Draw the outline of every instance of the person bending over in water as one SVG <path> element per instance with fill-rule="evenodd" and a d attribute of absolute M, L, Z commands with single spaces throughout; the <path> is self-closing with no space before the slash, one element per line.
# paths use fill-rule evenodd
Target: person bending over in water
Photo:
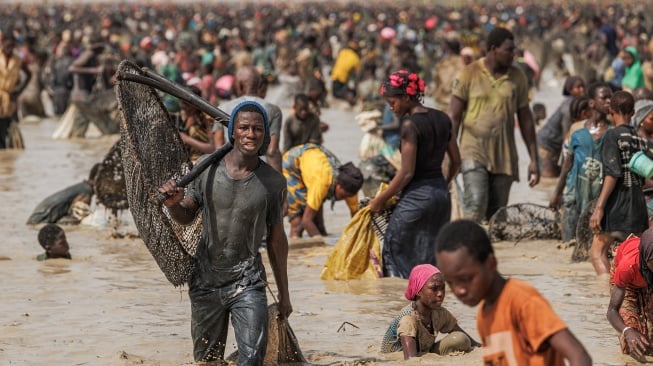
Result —
<path fill-rule="evenodd" d="M 445 295 L 445 282 L 438 268 L 430 264 L 422 264 L 414 267 L 411 271 L 405 295 L 411 303 L 404 307 L 399 314 L 391 323 L 385 335 L 382 343 L 381 352 L 386 353 L 395 352 L 403 350 L 404 359 L 417 356 L 421 353 L 430 352 L 445 355 L 455 352 L 466 352 L 481 344 L 474 340 L 458 325 L 457 319 L 447 310 L 442 305 Z M 448 335 L 436 342 L 439 331 Z"/>
<path fill-rule="evenodd" d="M 35 225 L 41 223 L 79 224 L 83 218 L 87 216 L 90 212 L 89 206 L 94 192 L 95 179 L 101 166 L 101 163 L 95 163 L 92 168 L 87 179 L 58 191 L 47 197 L 39 203 L 31 214 L 26 223 L 29 225 Z"/>

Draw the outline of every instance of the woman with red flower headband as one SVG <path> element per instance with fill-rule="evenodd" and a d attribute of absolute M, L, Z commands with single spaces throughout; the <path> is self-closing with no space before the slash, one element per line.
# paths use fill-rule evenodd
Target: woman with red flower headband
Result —
<path fill-rule="evenodd" d="M 402 120 L 401 125 L 401 167 L 386 190 L 379 193 L 369 204 L 372 212 L 381 212 L 387 200 L 400 192 L 400 199 L 394 210 L 387 228 L 383 248 L 383 259 L 384 275 L 395 277 L 408 278 L 411 270 L 416 265 L 428 263 L 434 265 L 435 240 L 440 228 L 449 221 L 451 204 L 448 188 L 448 184 L 457 173 L 460 165 L 460 156 L 456 140 L 451 133 L 451 121 L 444 112 L 423 106 L 424 82 L 416 73 L 400 70 L 390 75 L 381 87 L 380 92 L 396 116 Z M 450 156 L 447 177 L 443 176 L 442 163 L 446 152 Z"/>

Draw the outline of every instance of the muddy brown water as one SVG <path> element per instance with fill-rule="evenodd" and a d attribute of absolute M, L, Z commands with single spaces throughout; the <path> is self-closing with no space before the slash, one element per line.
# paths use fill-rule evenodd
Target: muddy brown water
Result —
<path fill-rule="evenodd" d="M 34 206 L 48 194 L 84 179 L 93 163 L 100 160 L 119 136 L 54 141 L 50 137 L 58 121 L 46 120 L 21 124 L 27 148 L 23 151 L 0 151 L 0 232 L 4 238 L 0 250 L 0 365 L 179 365 L 192 363 L 192 344 L 190 336 L 190 305 L 185 288 L 175 288 L 166 281 L 140 239 L 111 239 L 111 228 L 83 225 L 65 228 L 73 259 L 38 262 L 33 258 L 42 251 L 36 239 L 38 229 L 24 224 Z M 387 355 L 379 353 L 379 344 L 391 319 L 406 303 L 403 294 L 406 281 L 392 278 L 362 281 L 320 281 L 319 276 L 326 258 L 349 218 L 344 203 L 337 203 L 334 211 L 326 209 L 325 216 L 329 233 L 326 245 L 290 249 L 289 282 L 294 311 L 289 321 L 308 360 L 316 364 L 398 364 L 481 365 L 481 355 L 478 349 L 466 355 L 445 357 L 430 354 L 404 363 L 401 353 Z M 608 296 L 607 278 L 596 278 L 589 263 L 570 264 L 571 248 L 559 249 L 555 241 L 529 241 L 517 243 L 503 242 L 495 244 L 501 273 L 528 281 L 540 290 L 600 365 L 621 365 L 635 362 L 620 353 L 617 335 L 605 318 Z M 334 102 L 322 117 L 332 125 L 325 137 L 325 145 L 344 161 L 358 162 L 357 151 L 362 133 L 354 121 L 355 111 Z M 535 189 L 528 188 L 523 180 L 513 187 L 511 202 L 531 202 L 545 204 L 555 182 L 545 180 Z M 476 310 L 463 305 L 448 292 L 444 305 L 458 318 L 462 327 L 478 339 L 475 327 Z M 535 98 L 546 102 L 550 116 L 559 100 L 560 84 L 550 83 Z M 527 165 L 525 148 L 520 145 L 522 177 Z M 234 335 L 230 332 L 226 354 L 235 349 Z"/>

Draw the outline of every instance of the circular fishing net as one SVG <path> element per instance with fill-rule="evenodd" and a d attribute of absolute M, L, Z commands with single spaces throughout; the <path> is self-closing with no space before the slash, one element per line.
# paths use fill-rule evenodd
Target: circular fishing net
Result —
<path fill-rule="evenodd" d="M 120 140 L 113 145 L 100 164 L 100 167 L 94 179 L 94 192 L 98 202 L 106 207 L 115 211 L 127 209 L 128 205 L 127 194 L 120 145 Z"/>
<path fill-rule="evenodd" d="M 186 149 L 167 111 L 163 105 L 155 89 L 144 84 L 128 81 L 120 77 L 121 74 L 144 74 L 134 63 L 122 61 L 117 71 L 118 82 L 115 88 L 121 116 L 121 136 L 120 143 L 127 199 L 129 207 L 140 235 L 156 262 L 172 285 L 179 286 L 187 282 L 194 268 L 194 255 L 201 233 L 201 214 L 190 225 L 182 226 L 173 221 L 159 198 L 158 187 L 173 177 L 177 179 L 190 171 L 191 165 Z"/>
<path fill-rule="evenodd" d="M 559 215 L 544 206 L 527 203 L 521 203 L 500 208 L 490 219 L 488 232 L 492 241 L 511 240 L 509 241 L 561 239 L 561 232 L 559 224 Z"/>

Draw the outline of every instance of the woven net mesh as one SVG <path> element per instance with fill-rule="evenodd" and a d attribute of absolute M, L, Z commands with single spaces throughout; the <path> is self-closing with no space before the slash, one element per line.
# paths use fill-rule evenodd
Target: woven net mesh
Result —
<path fill-rule="evenodd" d="M 490 219 L 488 232 L 492 241 L 508 240 L 517 241 L 526 240 L 561 239 L 561 234 L 559 223 L 558 214 L 541 205 L 524 203 L 520 204 L 516 204 L 500 208 Z"/>
<path fill-rule="evenodd" d="M 120 140 L 113 145 L 100 164 L 97 174 L 94 178 L 94 192 L 99 203 L 112 210 L 123 210 L 128 208 L 128 204 L 123 165 L 120 144 Z"/>
<path fill-rule="evenodd" d="M 596 200 L 592 200 L 584 210 L 579 214 L 576 230 L 576 241 L 571 258 L 573 262 L 581 262 L 589 260 L 589 250 L 591 246 L 593 238 L 593 233 L 590 227 L 589 223 L 595 207 L 596 205 Z"/>
<path fill-rule="evenodd" d="M 306 360 L 301 350 L 297 339 L 287 319 L 279 319 L 278 303 L 268 304 L 268 338 L 266 352 L 263 361 L 263 366 L 294 365 L 298 366 L 303 365 L 313 365 Z M 229 365 L 237 363 L 239 354 L 238 349 L 225 358 Z"/>
<path fill-rule="evenodd" d="M 190 225 L 182 226 L 173 221 L 159 199 L 158 187 L 171 178 L 177 179 L 190 171 L 191 165 L 186 149 L 167 111 L 163 105 L 155 89 L 143 84 L 121 80 L 116 84 L 116 94 L 120 109 L 121 119 L 121 136 L 120 143 L 127 200 L 136 226 L 142 239 L 167 279 L 175 286 L 180 286 L 187 282 L 194 268 L 194 256 L 201 234 L 201 214 Z M 126 73 L 143 74 L 137 66 L 127 61 L 122 61 L 116 74 Z"/>
<path fill-rule="evenodd" d="M 372 214 L 372 226 L 381 246 L 384 244 L 384 240 L 386 231 L 394 208 L 394 206 L 385 209 L 379 213 Z"/>
<path fill-rule="evenodd" d="M 385 233 L 387 229 L 392 213 L 396 205 L 396 202 L 390 202 L 392 203 L 387 203 L 385 209 L 378 213 L 373 213 L 371 216 L 371 225 L 379 242 L 382 248 L 384 243 Z M 359 205 L 361 208 L 367 206 L 371 200 L 371 197 L 366 197 L 360 200 Z"/>

